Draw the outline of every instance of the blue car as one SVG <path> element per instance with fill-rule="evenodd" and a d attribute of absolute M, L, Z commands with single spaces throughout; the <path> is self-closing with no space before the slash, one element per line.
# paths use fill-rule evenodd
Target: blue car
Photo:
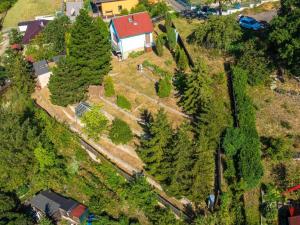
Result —
<path fill-rule="evenodd" d="M 259 22 L 253 18 L 251 17 L 242 16 L 239 20 L 239 22 L 240 26 L 247 29 L 251 29 L 256 31 L 261 29 L 263 28 L 260 22 Z"/>

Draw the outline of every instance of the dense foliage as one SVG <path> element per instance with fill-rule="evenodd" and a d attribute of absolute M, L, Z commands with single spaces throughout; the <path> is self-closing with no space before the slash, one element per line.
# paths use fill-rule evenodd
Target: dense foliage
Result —
<path fill-rule="evenodd" d="M 183 49 L 178 47 L 176 50 L 175 55 L 176 60 L 178 69 L 183 70 L 183 71 L 186 70 L 189 64 L 188 63 L 188 59 L 186 55 L 184 50 Z"/>
<path fill-rule="evenodd" d="M 236 177 L 245 183 L 246 188 L 253 188 L 258 185 L 263 174 L 263 169 L 261 161 L 261 148 L 258 134 L 256 130 L 255 117 L 255 110 L 252 102 L 245 92 L 247 81 L 247 73 L 243 70 L 237 67 L 233 68 L 233 82 L 234 94 L 236 102 L 238 127 L 236 128 L 229 128 L 226 133 L 223 144 L 228 161 L 227 162 L 227 167 L 226 174 L 227 178 L 235 179 Z"/>
<path fill-rule="evenodd" d="M 132 140 L 133 136 L 132 132 L 130 128 L 127 123 L 122 120 L 117 118 L 113 120 L 109 133 L 109 137 L 112 141 L 113 143 L 118 144 L 125 144 Z"/>
<path fill-rule="evenodd" d="M 96 84 L 101 84 L 105 75 L 109 72 L 111 56 L 109 36 L 108 30 L 106 25 L 101 18 L 94 19 L 89 16 L 86 10 L 82 9 L 79 16 L 77 16 L 75 23 L 71 26 L 70 33 L 67 37 L 67 59 L 65 62 L 58 65 L 58 69 L 54 73 L 50 80 L 49 87 L 51 94 L 51 101 L 55 104 L 63 106 L 75 103 L 81 100 L 85 97 L 85 93 L 89 85 Z"/>
<path fill-rule="evenodd" d="M 281 7 L 279 11 L 278 16 L 274 18 L 271 22 L 271 31 L 269 37 L 271 44 L 271 48 L 276 54 L 276 59 L 277 65 L 283 67 L 292 74 L 296 76 L 300 76 L 300 67 L 299 63 L 300 59 L 300 39 L 299 35 L 300 23 L 300 5 L 298 0 L 281 0 Z"/>
<path fill-rule="evenodd" d="M 90 108 L 92 109 L 86 112 L 85 112 L 81 118 L 81 122 L 84 124 L 84 128 L 83 129 L 84 133 L 88 135 L 88 137 L 98 140 L 102 132 L 107 128 L 108 124 L 108 120 L 103 114 L 101 111 L 101 105 L 95 105 Z"/>
<path fill-rule="evenodd" d="M 158 56 L 163 56 L 164 46 L 164 36 L 162 35 L 158 35 L 156 42 L 156 52 Z"/>
<path fill-rule="evenodd" d="M 241 55 L 238 59 L 238 61 L 237 65 L 247 71 L 248 79 L 248 83 L 251 85 L 256 85 L 265 83 L 269 78 L 271 72 L 270 69 L 270 61 L 266 55 L 266 46 L 262 42 L 257 39 L 250 39 L 249 41 L 245 42 L 242 46 L 242 51 Z"/>
<path fill-rule="evenodd" d="M 228 50 L 234 42 L 236 42 L 242 35 L 240 26 L 236 21 L 235 16 L 216 16 L 212 15 L 203 23 L 201 23 L 195 31 L 193 37 L 193 41 L 205 47 L 210 48 L 214 48 L 224 50 Z"/>
<path fill-rule="evenodd" d="M 2 13 L 6 11 L 11 7 L 13 6 L 13 4 L 18 0 L 2 0 L 0 3 L 0 13 Z"/>

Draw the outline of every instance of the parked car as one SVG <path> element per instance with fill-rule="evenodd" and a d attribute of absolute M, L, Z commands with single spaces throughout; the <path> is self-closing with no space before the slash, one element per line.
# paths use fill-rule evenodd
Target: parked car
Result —
<path fill-rule="evenodd" d="M 253 18 L 252 17 L 242 16 L 241 16 L 239 20 L 239 22 L 240 26 L 247 29 L 251 29 L 256 31 L 262 29 L 263 27 L 260 22 L 259 22 Z"/>
<path fill-rule="evenodd" d="M 217 15 L 218 13 L 217 9 L 213 8 L 211 8 L 208 6 L 203 6 L 201 11 L 206 15 Z"/>

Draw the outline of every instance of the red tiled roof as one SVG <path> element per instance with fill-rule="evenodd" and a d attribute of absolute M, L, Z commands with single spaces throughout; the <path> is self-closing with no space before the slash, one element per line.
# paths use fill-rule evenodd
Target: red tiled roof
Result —
<path fill-rule="evenodd" d="M 131 36 L 134 36 L 146 33 L 151 33 L 153 30 L 153 25 L 150 17 L 148 13 L 146 12 L 142 12 L 140 13 L 132 14 L 125 16 L 123 16 L 112 19 L 112 22 L 116 30 L 119 37 L 119 38 L 123 38 Z"/>
<path fill-rule="evenodd" d="M 78 218 L 80 218 L 82 214 L 86 211 L 86 207 L 80 204 L 78 204 L 71 212 L 71 216 Z"/>
<path fill-rule="evenodd" d="M 23 37 L 22 42 L 22 44 L 28 44 L 36 35 L 40 33 L 45 26 L 46 26 L 49 21 L 47 20 L 35 20 L 28 23 L 28 25 L 25 34 Z"/>

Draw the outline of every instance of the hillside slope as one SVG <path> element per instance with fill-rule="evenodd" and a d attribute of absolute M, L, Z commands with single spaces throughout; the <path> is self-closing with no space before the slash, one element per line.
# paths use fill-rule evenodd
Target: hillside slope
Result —
<path fill-rule="evenodd" d="M 16 27 L 18 23 L 18 22 L 32 19 L 36 16 L 54 14 L 56 10 L 57 11 L 61 9 L 61 0 L 18 0 L 16 4 L 9 10 L 4 20 L 4 22 L 3 26 L 6 27 Z"/>

